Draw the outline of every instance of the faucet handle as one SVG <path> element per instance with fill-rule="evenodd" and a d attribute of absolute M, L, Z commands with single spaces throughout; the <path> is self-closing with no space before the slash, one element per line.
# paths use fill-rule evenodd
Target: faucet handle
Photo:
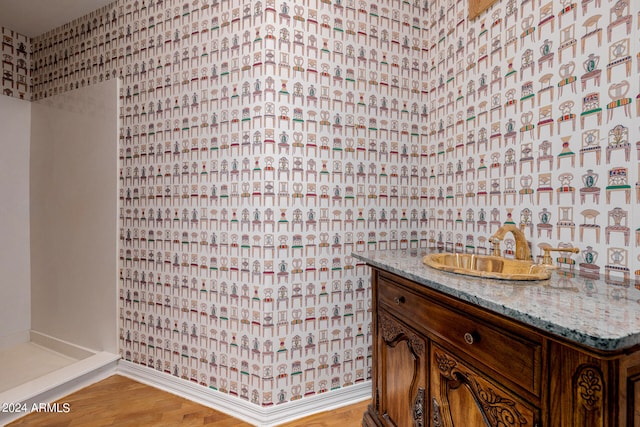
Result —
<path fill-rule="evenodd" d="M 550 252 L 554 251 L 557 252 L 565 252 L 578 253 L 581 251 L 577 248 L 573 247 L 559 247 L 555 248 L 551 247 L 543 247 L 543 257 L 542 264 L 548 266 L 553 266 L 553 260 L 551 257 Z"/>

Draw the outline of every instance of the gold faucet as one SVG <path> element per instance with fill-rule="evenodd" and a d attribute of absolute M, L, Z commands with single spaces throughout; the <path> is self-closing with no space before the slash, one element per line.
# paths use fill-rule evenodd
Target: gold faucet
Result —
<path fill-rule="evenodd" d="M 508 232 L 512 233 L 516 242 L 515 254 L 515 258 L 519 260 L 531 260 L 531 252 L 523 230 L 518 227 L 514 224 L 506 224 L 501 227 L 488 240 L 493 244 L 493 255 L 500 256 L 500 243 Z"/>

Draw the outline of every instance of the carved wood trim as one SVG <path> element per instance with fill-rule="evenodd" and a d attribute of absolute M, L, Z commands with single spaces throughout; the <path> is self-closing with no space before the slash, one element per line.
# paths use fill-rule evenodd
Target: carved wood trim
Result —
<path fill-rule="evenodd" d="M 576 372 L 574 380 L 576 403 L 588 411 L 592 411 L 601 408 L 603 397 L 602 392 L 604 388 L 604 383 L 601 372 L 596 366 L 582 365 Z"/>
<path fill-rule="evenodd" d="M 419 387 L 414 400 L 413 411 L 413 421 L 414 427 L 424 427 L 425 403 L 425 390 L 423 387 Z"/>
<path fill-rule="evenodd" d="M 445 377 L 449 378 L 453 377 L 451 371 L 457 366 L 457 362 L 452 358 L 450 358 L 445 354 L 440 355 L 438 352 L 435 352 L 436 361 L 439 369 L 443 373 Z"/>
<path fill-rule="evenodd" d="M 433 426 L 431 427 L 441 427 L 443 426 L 442 421 L 442 419 L 440 411 L 440 407 L 438 403 L 436 398 L 434 397 L 432 400 L 432 409 L 433 411 L 432 416 Z"/>
<path fill-rule="evenodd" d="M 411 348 L 416 354 L 421 356 L 425 354 L 425 345 L 423 340 L 417 335 L 411 331 L 396 320 L 391 319 L 387 316 L 381 313 L 378 317 L 378 325 L 381 331 L 381 337 L 388 343 L 392 343 L 402 336 L 406 337 L 408 340 Z"/>
<path fill-rule="evenodd" d="M 574 425 L 605 426 L 606 422 L 605 418 L 603 389 L 605 390 L 604 376 L 599 366 L 595 365 L 590 365 L 585 363 L 576 368 L 572 379 L 573 395 L 573 406 L 571 410 L 573 415 L 572 422 Z"/>
<path fill-rule="evenodd" d="M 443 399 L 447 400 L 448 396 L 450 390 L 455 390 L 463 386 L 467 387 L 480 410 L 480 411 L 488 426 L 495 427 L 523 426 L 527 424 L 527 419 L 520 413 L 516 407 L 516 402 L 499 394 L 493 389 L 489 387 L 483 388 L 470 372 L 466 372 L 458 369 L 456 360 L 444 354 L 439 354 L 435 352 L 436 361 L 441 372 L 441 395 Z M 444 401 L 443 404 L 443 410 L 450 417 L 448 401 Z"/>

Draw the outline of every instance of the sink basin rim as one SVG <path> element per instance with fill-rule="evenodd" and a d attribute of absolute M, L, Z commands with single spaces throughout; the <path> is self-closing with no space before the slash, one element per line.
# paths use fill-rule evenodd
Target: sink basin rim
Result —
<path fill-rule="evenodd" d="M 490 255 L 484 255 L 444 252 L 425 255 L 423 258 L 423 264 L 435 269 L 462 275 L 484 278 L 488 278 L 501 280 L 522 281 L 537 281 L 549 279 L 551 275 L 551 271 L 543 266 L 535 264 L 531 261 L 519 260 Z M 491 267 L 495 264 L 501 263 L 499 271 L 460 266 L 460 262 L 453 266 L 443 261 L 447 259 L 446 257 L 452 257 L 457 260 L 471 258 L 471 262 L 465 263 L 476 265 L 478 260 L 485 261 Z M 521 268 L 529 268 L 530 272 L 526 273 L 507 271 L 503 270 L 523 269 Z"/>

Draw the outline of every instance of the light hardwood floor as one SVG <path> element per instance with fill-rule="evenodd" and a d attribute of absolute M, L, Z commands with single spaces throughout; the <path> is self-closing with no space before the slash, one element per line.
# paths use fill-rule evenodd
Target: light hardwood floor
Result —
<path fill-rule="evenodd" d="M 119 375 L 115 375 L 69 395 L 57 401 L 69 405 L 69 413 L 33 413 L 15 421 L 7 426 L 52 427 L 91 427 L 116 426 L 120 427 L 185 426 L 250 427 L 249 424 L 207 407 Z M 360 403 L 324 413 L 314 415 L 280 426 L 283 427 L 356 427 L 361 425 L 362 416 L 369 402 Z"/>

